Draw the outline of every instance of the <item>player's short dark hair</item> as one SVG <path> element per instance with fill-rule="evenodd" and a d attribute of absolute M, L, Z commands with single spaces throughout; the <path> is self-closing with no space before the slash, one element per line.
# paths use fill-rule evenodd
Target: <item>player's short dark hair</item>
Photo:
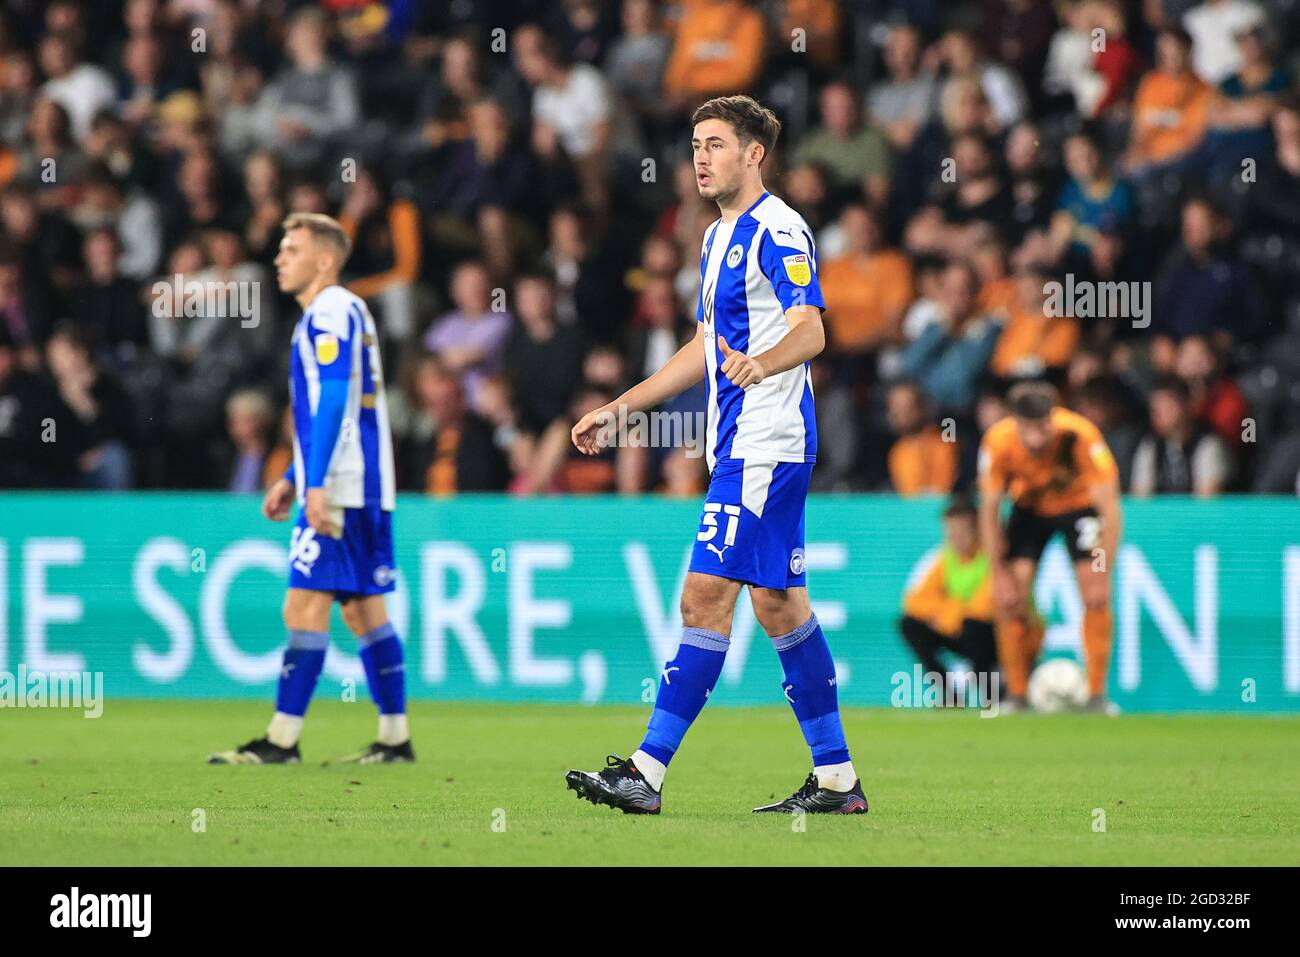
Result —
<path fill-rule="evenodd" d="M 1190 33 L 1186 30 L 1176 25 L 1168 25 L 1159 31 L 1159 35 L 1167 36 L 1176 41 L 1181 48 L 1185 51 L 1191 50 L 1193 46 L 1193 39 Z"/>
<path fill-rule="evenodd" d="M 978 514 L 974 501 L 969 495 L 959 494 L 953 496 L 947 504 L 942 514 L 943 519 L 958 518 L 967 518 L 974 520 Z"/>
<path fill-rule="evenodd" d="M 1049 417 L 1054 406 L 1058 404 L 1058 394 L 1054 386 L 1047 382 L 1039 380 L 1019 382 L 1011 388 L 1007 396 L 1007 405 L 1013 415 L 1017 417 L 1032 420 L 1040 420 Z"/>
<path fill-rule="evenodd" d="M 744 94 L 718 97 L 709 100 L 696 109 L 692 116 L 692 127 L 708 119 L 718 119 L 730 125 L 743 146 L 758 141 L 764 148 L 764 157 L 772 151 L 779 135 L 782 124 L 773 111 L 763 106 L 751 97 Z"/>
<path fill-rule="evenodd" d="M 340 264 L 348 259 L 352 246 L 351 239 L 338 221 L 325 214 L 297 212 L 285 217 L 281 228 L 287 233 L 296 229 L 307 229 L 315 240 L 324 242 L 335 247 L 340 255 Z"/>

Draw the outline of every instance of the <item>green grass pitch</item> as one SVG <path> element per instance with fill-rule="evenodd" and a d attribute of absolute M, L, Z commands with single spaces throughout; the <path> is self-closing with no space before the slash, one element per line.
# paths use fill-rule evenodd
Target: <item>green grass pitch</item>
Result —
<path fill-rule="evenodd" d="M 303 740 L 304 764 L 294 767 L 222 767 L 203 764 L 205 754 L 257 736 L 270 713 L 267 702 L 109 701 L 97 721 L 64 710 L 0 711 L 0 865 L 762 864 L 873 864 L 1296 865 L 1300 859 L 1300 719 L 1290 717 L 1023 715 L 981 720 L 975 713 L 849 709 L 844 722 L 871 805 L 871 814 L 842 820 L 808 816 L 801 831 L 789 816 L 753 816 L 751 806 L 794 791 L 808 771 L 807 753 L 788 709 L 711 707 L 693 727 L 670 773 L 661 817 L 633 817 L 578 801 L 562 780 L 567 767 L 601 767 L 605 753 L 633 750 L 644 726 L 645 708 L 416 703 L 411 721 L 419 764 L 360 768 L 333 760 L 371 740 L 375 716 L 368 704 L 319 701 L 312 706 Z M 195 809 L 202 809 L 206 830 L 194 831 Z"/>

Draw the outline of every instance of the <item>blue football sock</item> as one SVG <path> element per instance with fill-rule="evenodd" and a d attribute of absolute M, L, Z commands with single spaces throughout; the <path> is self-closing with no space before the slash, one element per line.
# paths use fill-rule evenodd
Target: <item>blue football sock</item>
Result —
<path fill-rule="evenodd" d="M 363 664 L 372 698 L 378 707 L 380 714 L 405 714 L 405 692 L 403 648 L 391 622 L 386 623 L 360 636 L 360 657 Z"/>
<path fill-rule="evenodd" d="M 820 767 L 848 762 L 850 758 L 838 709 L 834 664 L 829 647 L 815 615 L 790 634 L 772 638 L 785 674 L 784 690 L 812 753 L 814 766 Z"/>
<path fill-rule="evenodd" d="M 304 716 L 321 674 L 329 640 L 328 633 L 298 630 L 289 630 L 289 645 L 284 654 L 277 690 L 276 710 L 284 714 L 300 717 Z"/>
<path fill-rule="evenodd" d="M 688 627 L 684 629 L 676 657 L 665 666 L 648 728 L 640 749 L 665 765 L 669 764 L 688 728 L 700 713 L 720 675 L 730 641 L 726 636 L 708 630 Z"/>

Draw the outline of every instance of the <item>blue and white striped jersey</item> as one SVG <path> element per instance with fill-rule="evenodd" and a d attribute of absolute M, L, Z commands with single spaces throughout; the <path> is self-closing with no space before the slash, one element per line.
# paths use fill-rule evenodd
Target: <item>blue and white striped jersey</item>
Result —
<path fill-rule="evenodd" d="M 817 435 L 809 363 L 766 378 L 746 391 L 734 386 L 719 369 L 724 360 L 716 340 L 721 335 L 731 349 L 753 356 L 771 348 L 790 331 L 784 311 L 799 304 L 825 308 L 817 276 L 816 250 L 811 231 L 803 218 L 783 201 L 767 192 L 731 224 L 720 219 L 705 231 L 701 260 L 701 289 L 696 319 L 705 325 L 708 407 L 706 448 L 710 472 L 722 458 L 744 459 L 760 462 L 815 462 Z"/>
<path fill-rule="evenodd" d="M 376 325 L 364 301 L 339 285 L 332 285 L 318 292 L 293 331 L 290 370 L 290 391 L 294 422 L 294 475 L 299 501 L 304 502 L 314 423 L 320 403 L 322 383 L 331 380 L 347 382 L 343 418 L 328 461 L 323 486 L 332 507 L 356 508 L 378 504 L 385 512 L 395 509 L 395 468 Z"/>

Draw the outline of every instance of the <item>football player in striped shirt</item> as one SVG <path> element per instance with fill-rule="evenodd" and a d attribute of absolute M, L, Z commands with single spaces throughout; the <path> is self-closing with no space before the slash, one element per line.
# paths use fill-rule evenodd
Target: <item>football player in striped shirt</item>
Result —
<path fill-rule="evenodd" d="M 403 648 L 387 614 L 384 595 L 394 589 L 392 516 L 395 506 L 395 472 L 376 325 L 364 301 L 338 284 L 339 273 L 350 251 L 351 241 L 337 221 L 320 214 L 289 215 L 275 263 L 280 290 L 294 296 L 304 310 L 291 339 L 290 390 L 294 427 L 294 463 L 266 494 L 262 512 L 274 521 L 286 520 L 295 499 L 300 507 L 290 543 L 288 589 L 283 612 L 288 639 L 279 681 L 275 711 L 265 735 L 233 750 L 210 755 L 210 763 L 299 763 L 298 742 L 307 708 L 324 666 L 332 605 L 338 601 L 346 624 L 357 638 L 368 687 L 379 710 L 378 740 L 350 759 L 365 763 L 408 762 L 414 760 L 406 714 Z"/>
<path fill-rule="evenodd" d="M 627 760 L 611 755 L 606 768 L 593 772 L 569 771 L 566 782 L 581 797 L 631 813 L 659 813 L 665 769 L 717 683 L 729 644 L 735 602 L 747 585 L 756 617 L 770 637 L 785 672 L 783 687 L 811 752 L 813 771 L 791 797 L 753 810 L 765 812 L 865 813 L 869 807 L 850 759 L 839 714 L 834 660 L 806 592 L 803 512 L 818 445 L 809 362 L 825 345 L 815 247 L 809 227 L 799 214 L 763 188 L 760 167 L 781 129 L 776 115 L 746 95 L 712 99 L 694 112 L 692 146 L 699 193 L 718 205 L 722 217 L 704 233 L 696 335 L 657 372 L 609 404 L 583 417 L 571 431 L 577 448 L 596 455 L 603 427 L 622 405 L 630 412 L 650 409 L 705 378 L 708 386 L 707 453 L 711 477 L 681 602 L 683 633 L 675 659 L 665 665 L 647 732 L 639 748 Z"/>

